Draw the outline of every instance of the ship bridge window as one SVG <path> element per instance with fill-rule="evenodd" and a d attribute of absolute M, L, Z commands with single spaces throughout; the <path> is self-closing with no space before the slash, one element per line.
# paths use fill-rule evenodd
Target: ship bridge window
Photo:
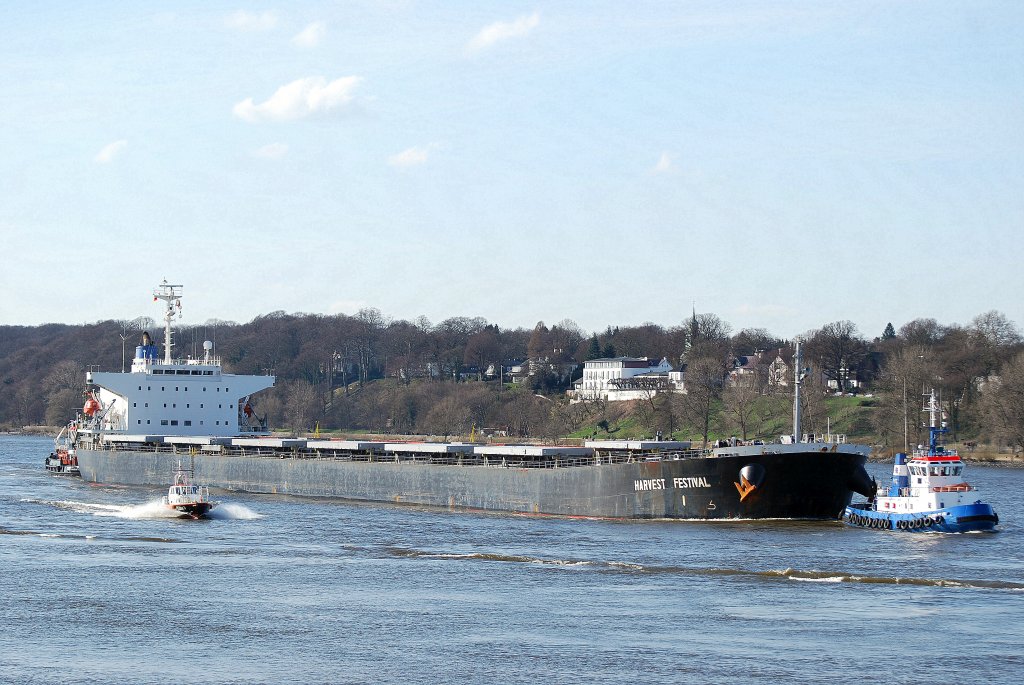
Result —
<path fill-rule="evenodd" d="M 169 425 L 176 426 L 178 425 L 178 421 L 176 420 L 171 420 Z"/>
<path fill-rule="evenodd" d="M 164 426 L 168 425 L 168 420 L 164 419 L 165 420 L 161 420 L 161 425 L 165 425 Z"/>
<path fill-rule="evenodd" d="M 155 369 L 151 371 L 153 375 L 161 375 L 165 372 L 161 369 Z"/>
<path fill-rule="evenodd" d="M 213 374 L 212 370 L 204 370 L 203 373 L 203 375 L 213 375 Z"/>
<path fill-rule="evenodd" d="M 190 374 L 190 370 L 186 369 L 183 370 L 181 369 L 175 371 L 175 373 L 179 375 L 188 375 Z"/>
<path fill-rule="evenodd" d="M 199 370 L 191 370 L 191 375 L 201 375 L 201 371 Z"/>

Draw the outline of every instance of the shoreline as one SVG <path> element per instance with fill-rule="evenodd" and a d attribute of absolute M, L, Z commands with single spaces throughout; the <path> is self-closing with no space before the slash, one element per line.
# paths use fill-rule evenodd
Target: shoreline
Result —
<path fill-rule="evenodd" d="M 976 450 L 972 453 L 960 452 L 960 456 L 965 463 L 974 464 L 1024 468 L 1024 454 L 1016 454 L 986 450 Z M 322 439 L 385 439 L 393 441 L 421 441 L 426 442 L 435 441 L 439 436 L 383 435 L 372 433 L 352 433 L 339 431 L 326 434 Z M 61 430 L 62 426 L 25 426 L 19 429 L 0 431 L 0 435 L 27 435 L 56 437 Z M 874 450 L 868 460 L 871 463 L 892 463 L 893 455 L 884 456 Z M 556 441 L 545 441 L 541 444 L 566 444 L 566 439 Z M 512 441 L 507 444 L 520 444 L 522 441 Z M 455 440 L 460 436 L 448 436 L 451 440 Z M 312 433 L 303 435 L 305 437 L 313 437 Z"/>

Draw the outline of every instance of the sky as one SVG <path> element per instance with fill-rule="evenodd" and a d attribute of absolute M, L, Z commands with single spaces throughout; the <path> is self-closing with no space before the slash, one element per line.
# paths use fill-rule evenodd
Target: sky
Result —
<path fill-rule="evenodd" d="M 183 324 L 215 319 L 242 322 L 272 311 L 349 315 L 370 306 L 395 319 L 479 316 L 506 328 L 573 320 L 586 331 L 651 322 L 677 326 L 693 311 L 714 313 L 738 329 L 760 327 L 785 338 L 840 320 L 852 320 L 868 338 L 919 317 L 964 324 L 993 308 L 1024 325 L 1024 3 L 977 0 L 574 2 L 351 0 L 343 2 L 4 2 L 0 15 L 0 325 L 74 324 L 161 315 L 151 290 L 163 280 L 184 285 Z"/>

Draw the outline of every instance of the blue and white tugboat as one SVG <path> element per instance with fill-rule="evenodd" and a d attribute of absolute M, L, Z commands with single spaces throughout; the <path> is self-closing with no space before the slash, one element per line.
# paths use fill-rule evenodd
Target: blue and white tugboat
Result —
<path fill-rule="evenodd" d="M 955 533 L 992 530 L 998 524 L 998 517 L 992 506 L 977 499 L 977 490 L 963 479 L 964 463 L 958 453 L 939 443 L 939 436 L 947 432 L 944 422 L 941 428 L 937 424 L 941 411 L 933 389 L 924 410 L 930 413 L 929 447 L 915 449 L 909 461 L 903 453 L 896 454 L 891 485 L 886 492 L 864 502 L 852 504 L 845 508 L 844 519 L 849 524 L 862 527 L 914 532 L 938 532 Z"/>

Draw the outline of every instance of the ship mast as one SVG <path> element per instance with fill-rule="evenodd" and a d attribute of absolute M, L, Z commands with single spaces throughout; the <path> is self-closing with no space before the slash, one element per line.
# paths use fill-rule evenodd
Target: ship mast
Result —
<path fill-rule="evenodd" d="M 172 364 L 172 335 L 171 322 L 175 316 L 181 316 L 181 305 L 180 301 L 183 285 L 170 285 L 164 280 L 153 292 L 154 300 L 165 300 L 166 308 L 164 315 L 165 325 L 165 364 Z"/>
<path fill-rule="evenodd" d="M 794 442 L 799 442 L 801 438 L 800 409 L 800 388 L 802 377 L 802 359 L 800 347 L 800 338 L 795 339 L 794 368 L 794 396 L 793 419 Z"/>

